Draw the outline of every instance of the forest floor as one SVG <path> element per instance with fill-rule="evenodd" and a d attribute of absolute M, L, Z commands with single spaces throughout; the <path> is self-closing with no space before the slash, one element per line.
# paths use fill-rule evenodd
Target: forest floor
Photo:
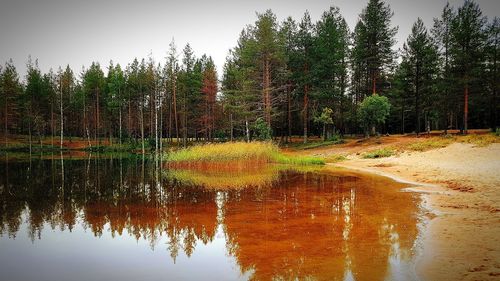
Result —
<path fill-rule="evenodd" d="M 432 136 L 418 137 L 414 136 L 388 136 L 366 139 L 348 139 L 342 144 L 322 146 L 306 150 L 297 145 L 287 149 L 286 152 L 318 156 L 322 156 L 326 159 L 334 159 L 330 165 L 380 174 L 402 181 L 413 183 L 411 189 L 423 195 L 423 206 L 428 212 L 429 219 L 423 232 L 421 253 L 415 268 L 423 280 L 498 280 L 500 276 L 500 137 L 480 131 L 473 135 L 448 137 Z M 366 158 L 369 152 L 381 150 L 389 151 L 392 156 L 380 158 Z"/>

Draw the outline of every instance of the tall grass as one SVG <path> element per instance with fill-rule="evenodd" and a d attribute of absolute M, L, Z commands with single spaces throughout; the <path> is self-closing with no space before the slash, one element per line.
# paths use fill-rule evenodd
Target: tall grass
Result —
<path fill-rule="evenodd" d="M 192 163 L 197 162 L 213 162 L 250 161 L 248 162 L 291 164 L 301 165 L 320 164 L 324 164 L 324 160 L 315 157 L 305 156 L 300 156 L 284 155 L 276 145 L 270 142 L 230 142 L 218 144 L 207 144 L 199 145 L 171 152 L 165 156 L 165 160 L 172 162 L 188 162 Z"/>

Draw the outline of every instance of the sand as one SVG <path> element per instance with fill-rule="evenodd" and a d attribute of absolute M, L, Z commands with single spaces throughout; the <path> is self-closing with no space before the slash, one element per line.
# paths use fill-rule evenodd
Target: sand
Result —
<path fill-rule="evenodd" d="M 429 222 L 424 229 L 421 253 L 416 265 L 417 272 L 422 280 L 500 280 L 500 144 L 495 143 L 485 147 L 476 147 L 469 144 L 455 143 L 444 148 L 421 152 L 402 153 L 392 157 L 376 159 L 360 159 L 359 153 L 350 154 L 347 160 L 334 165 L 372 172 L 411 182 L 424 183 L 413 189 L 423 194 L 425 206 L 431 214 Z"/>

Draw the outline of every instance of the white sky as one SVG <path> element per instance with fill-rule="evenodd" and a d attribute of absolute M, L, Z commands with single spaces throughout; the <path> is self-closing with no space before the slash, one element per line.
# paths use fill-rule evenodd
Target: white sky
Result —
<path fill-rule="evenodd" d="M 352 29 L 367 1 L 339 0 L 335 1 L 315 0 L 298 1 L 288 0 L 247 0 L 198 1 L 194 0 L 171 1 L 149 0 L 138 1 L 120 0 L 0 0 L 0 64 L 12 57 L 22 79 L 24 77 L 28 55 L 38 59 L 40 67 L 44 72 L 68 64 L 78 74 L 84 66 L 89 66 L 92 61 L 98 61 L 105 70 L 110 60 L 125 66 L 135 58 L 146 58 L 151 52 L 155 61 L 163 63 L 170 42 L 174 37 L 179 54 L 188 41 L 199 58 L 204 53 L 212 56 L 218 68 L 219 76 L 229 49 L 235 45 L 240 32 L 245 25 L 254 23 L 256 19 L 255 12 L 263 12 L 270 7 L 276 14 L 279 21 L 291 16 L 298 21 L 302 18 L 304 11 L 308 9 L 314 22 L 318 20 L 323 12 L 333 5 L 338 6 Z M 420 16 L 428 26 L 432 26 L 432 19 L 439 16 L 447 0 L 387 0 L 394 12 L 393 25 L 399 26 L 396 49 L 400 47 L 408 35 L 414 21 Z M 485 15 L 489 18 L 500 15 L 500 0 L 477 0 Z M 457 8 L 464 1 L 454 0 L 449 2 Z"/>

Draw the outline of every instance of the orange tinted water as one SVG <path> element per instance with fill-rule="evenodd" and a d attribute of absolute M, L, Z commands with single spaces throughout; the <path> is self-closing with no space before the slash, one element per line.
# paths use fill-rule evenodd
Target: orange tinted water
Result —
<path fill-rule="evenodd" d="M 139 159 L 93 159 L 86 161 L 54 161 L 10 162 L 1 164 L 0 201 L 0 280 L 298 280 L 414 280 L 415 247 L 419 232 L 419 199 L 413 193 L 401 192 L 402 185 L 383 178 L 346 171 L 304 171 L 275 166 L 261 167 L 265 172 L 259 175 L 259 169 L 225 171 L 225 175 L 212 171 L 201 171 L 179 175 L 154 169 L 159 166 Z M 228 182 L 232 176 L 239 185 L 232 189 Z M 253 175 L 265 179 L 248 182 Z M 218 189 L 217 178 L 225 178 Z"/>

